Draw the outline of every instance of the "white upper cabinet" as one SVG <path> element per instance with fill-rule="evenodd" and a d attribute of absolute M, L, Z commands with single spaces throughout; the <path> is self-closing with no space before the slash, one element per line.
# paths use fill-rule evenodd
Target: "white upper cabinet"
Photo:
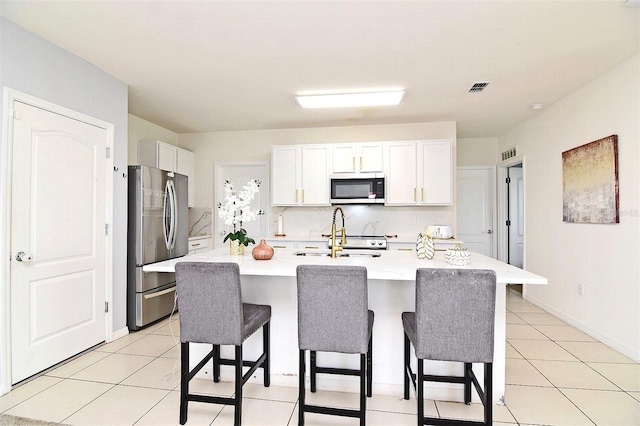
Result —
<path fill-rule="evenodd" d="M 385 144 L 385 205 L 413 205 L 417 204 L 416 198 L 417 186 L 416 142 L 412 141 L 407 141 L 403 142 L 390 142 Z"/>
<path fill-rule="evenodd" d="M 389 142 L 385 144 L 385 174 L 386 180 L 385 205 L 452 205 L 452 144 L 450 140 L 430 140 L 428 141 L 413 141 Z"/>
<path fill-rule="evenodd" d="M 332 173 L 382 172 L 384 167 L 383 160 L 383 144 L 380 141 L 371 143 L 332 144 Z"/>
<path fill-rule="evenodd" d="M 289 145 L 272 147 L 272 177 L 271 182 L 272 206 L 307 206 L 314 205 L 319 206 L 330 205 L 329 182 L 329 145 Z"/>
<path fill-rule="evenodd" d="M 300 147 L 296 146 L 274 146 L 272 149 L 272 155 L 271 168 L 272 172 L 271 183 L 272 187 L 271 189 L 272 205 L 285 206 L 292 206 L 299 205 L 299 190 L 301 179 L 301 168 Z"/>
<path fill-rule="evenodd" d="M 138 143 L 138 161 L 140 165 L 145 165 L 186 175 L 189 179 L 188 184 L 188 202 L 189 208 L 193 206 L 195 182 L 194 181 L 194 156 L 193 152 L 172 145 L 158 140 L 140 140 Z"/>
<path fill-rule="evenodd" d="M 417 142 L 417 148 L 418 160 L 417 164 L 418 186 L 420 189 L 420 196 L 419 203 L 426 205 L 451 205 L 453 201 L 452 192 L 452 145 L 450 140 L 434 140 L 430 141 L 423 141 Z"/>

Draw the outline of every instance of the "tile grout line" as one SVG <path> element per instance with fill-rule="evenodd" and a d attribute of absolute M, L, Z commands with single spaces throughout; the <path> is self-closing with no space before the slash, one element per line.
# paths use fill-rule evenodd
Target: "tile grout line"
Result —
<path fill-rule="evenodd" d="M 530 365 L 543 377 L 552 384 L 554 388 L 559 392 L 580 412 L 595 425 L 597 426 L 597 423 L 586 413 L 559 387 L 548 377 L 541 371 L 527 358 L 525 358 Z M 595 372 L 606 380 L 620 390 L 620 392 L 627 393 L 623 389 L 583 361 L 582 359 L 559 344 L 558 344 L 556 340 L 551 338 L 524 319 L 520 317 L 518 317 L 524 320 L 526 324 L 531 326 L 550 340 L 556 344 L 568 353 L 578 359 L 578 362 Z M 572 389 L 595 391 L 602 391 L 604 390 L 598 389 L 576 388 L 569 388 Z M 568 361 L 563 361 L 559 360 L 556 362 L 570 362 Z M 610 392 L 619 392 L 614 390 Z M 569 327 L 575 327 L 569 325 Z"/>

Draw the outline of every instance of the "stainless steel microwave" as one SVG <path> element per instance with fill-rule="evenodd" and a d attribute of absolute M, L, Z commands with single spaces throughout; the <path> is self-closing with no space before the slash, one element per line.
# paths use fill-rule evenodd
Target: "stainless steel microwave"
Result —
<path fill-rule="evenodd" d="M 385 201 L 385 179 L 383 173 L 342 173 L 340 174 L 334 174 L 330 176 L 331 204 L 383 204 Z"/>

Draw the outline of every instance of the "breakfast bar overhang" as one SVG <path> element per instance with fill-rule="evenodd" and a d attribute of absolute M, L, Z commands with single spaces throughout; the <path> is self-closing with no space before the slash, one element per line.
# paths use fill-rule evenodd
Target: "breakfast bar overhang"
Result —
<path fill-rule="evenodd" d="M 271 379 L 274 384 L 297 387 L 298 368 L 296 266 L 304 264 L 365 266 L 368 273 L 368 307 L 376 313 L 373 331 L 373 393 L 402 396 L 403 380 L 403 333 L 401 313 L 415 310 L 415 278 L 417 268 L 456 268 L 445 263 L 444 252 L 437 252 L 433 260 L 418 259 L 414 253 L 399 251 L 380 251 L 381 257 L 355 256 L 332 258 L 326 255 L 297 256 L 294 249 L 277 249 L 271 261 L 257 261 L 249 254 L 242 256 L 230 255 L 227 247 L 148 265 L 142 269 L 146 272 L 174 272 L 176 263 L 188 261 L 197 262 L 233 262 L 239 265 L 242 282 L 243 300 L 248 303 L 270 304 L 272 308 L 271 333 Z M 488 269 L 496 272 L 498 286 L 496 294 L 494 359 L 493 370 L 493 402 L 499 405 L 504 402 L 505 382 L 506 284 L 547 284 L 546 278 L 477 253 L 471 253 L 471 260 L 466 269 Z M 461 401 L 460 385 L 438 383 L 425 390 L 425 398 Z M 319 375 L 318 387 L 333 390 L 357 392 L 357 382 L 348 378 L 335 379 Z M 347 354 L 318 354 L 318 363 L 353 369 L 358 359 Z M 462 370 L 461 363 L 427 362 L 424 368 L 434 374 L 459 374 Z M 249 359 L 260 351 L 259 339 L 249 339 L 245 351 Z M 478 379 L 482 381 L 482 370 L 477 368 Z"/>

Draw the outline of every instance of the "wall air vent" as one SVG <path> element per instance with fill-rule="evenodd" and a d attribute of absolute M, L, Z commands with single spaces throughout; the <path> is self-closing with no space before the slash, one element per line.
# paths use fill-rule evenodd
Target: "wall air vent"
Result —
<path fill-rule="evenodd" d="M 517 156 L 517 151 L 516 147 L 512 147 L 502 152 L 501 157 L 502 157 L 502 161 L 504 161 Z"/>
<path fill-rule="evenodd" d="M 472 85 L 468 92 L 471 93 L 477 93 L 481 92 L 488 86 L 490 82 L 477 82 Z"/>

